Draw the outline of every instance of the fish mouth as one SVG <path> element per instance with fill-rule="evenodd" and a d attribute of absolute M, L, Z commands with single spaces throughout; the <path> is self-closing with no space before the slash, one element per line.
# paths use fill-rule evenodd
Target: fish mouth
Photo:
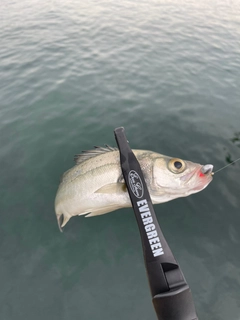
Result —
<path fill-rule="evenodd" d="M 199 181 L 197 184 L 197 186 L 192 189 L 198 191 L 205 189 L 212 180 L 213 178 L 213 165 L 209 164 L 208 164 L 201 167 L 197 174 L 197 179 L 198 177 Z"/>
<path fill-rule="evenodd" d="M 207 164 L 203 166 L 202 165 L 201 172 L 205 175 L 210 175 L 208 174 L 213 175 L 212 172 L 213 174 L 213 165 L 211 164 Z"/>
<path fill-rule="evenodd" d="M 208 183 L 212 180 L 213 172 L 213 165 L 209 164 L 205 164 L 207 165 L 201 165 L 191 172 L 185 175 L 180 178 L 186 184 L 194 177 L 200 178 L 199 179 L 199 185 L 206 184 L 207 187 Z"/>

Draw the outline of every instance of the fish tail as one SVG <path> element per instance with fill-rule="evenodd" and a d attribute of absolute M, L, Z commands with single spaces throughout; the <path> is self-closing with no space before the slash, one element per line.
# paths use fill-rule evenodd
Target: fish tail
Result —
<path fill-rule="evenodd" d="M 69 220 L 71 218 L 66 215 L 62 214 L 57 214 L 57 219 L 58 225 L 60 232 L 63 232 L 62 227 L 64 227 Z"/>

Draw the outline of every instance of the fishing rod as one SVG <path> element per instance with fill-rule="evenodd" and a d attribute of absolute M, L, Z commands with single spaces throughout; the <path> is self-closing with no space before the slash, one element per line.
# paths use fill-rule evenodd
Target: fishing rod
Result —
<path fill-rule="evenodd" d="M 198 320 L 195 309 L 190 289 L 178 264 L 175 259 L 161 230 L 155 213 L 153 207 L 147 186 L 139 163 L 131 149 L 125 135 L 124 128 L 120 127 L 114 130 L 115 138 L 119 148 L 121 168 L 138 225 L 141 237 L 144 260 L 148 278 L 153 303 L 158 320 Z"/>

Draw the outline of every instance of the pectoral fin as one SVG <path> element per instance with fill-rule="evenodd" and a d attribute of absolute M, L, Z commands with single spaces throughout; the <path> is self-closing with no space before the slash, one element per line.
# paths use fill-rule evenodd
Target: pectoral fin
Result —
<path fill-rule="evenodd" d="M 124 183 L 111 183 L 113 184 L 109 184 L 102 187 L 96 191 L 94 192 L 96 193 L 109 194 L 113 194 L 127 192 L 126 184 Z"/>

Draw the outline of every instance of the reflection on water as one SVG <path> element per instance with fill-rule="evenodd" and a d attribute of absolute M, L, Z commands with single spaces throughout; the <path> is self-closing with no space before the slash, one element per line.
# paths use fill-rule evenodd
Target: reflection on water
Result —
<path fill-rule="evenodd" d="M 236 132 L 238 133 L 235 133 L 233 138 L 230 140 L 239 147 L 240 147 L 240 132 Z"/>
<path fill-rule="evenodd" d="M 225 159 L 227 163 L 231 164 L 232 163 L 232 165 L 236 164 L 232 162 L 235 161 L 232 159 L 230 154 L 229 153 L 227 154 Z"/>
<path fill-rule="evenodd" d="M 235 132 L 233 138 L 230 139 L 230 140 L 234 145 L 235 146 L 240 148 L 240 132 Z M 235 165 L 235 163 L 237 162 L 228 151 L 227 154 L 225 158 L 226 162 L 230 164 Z M 238 153 L 239 154 L 240 156 L 240 153 Z"/>

